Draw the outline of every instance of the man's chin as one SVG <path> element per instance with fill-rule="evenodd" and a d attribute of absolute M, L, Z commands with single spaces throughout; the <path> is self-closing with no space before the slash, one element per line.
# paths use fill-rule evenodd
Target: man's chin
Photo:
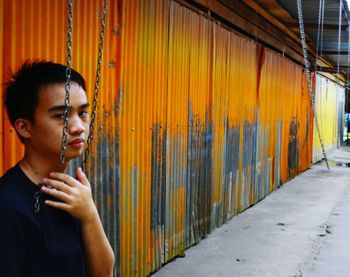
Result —
<path fill-rule="evenodd" d="M 81 158 L 84 152 L 84 149 L 83 148 L 81 149 L 77 149 L 73 151 L 67 151 L 66 153 L 65 160 L 68 161 L 79 158 L 80 156 Z"/>

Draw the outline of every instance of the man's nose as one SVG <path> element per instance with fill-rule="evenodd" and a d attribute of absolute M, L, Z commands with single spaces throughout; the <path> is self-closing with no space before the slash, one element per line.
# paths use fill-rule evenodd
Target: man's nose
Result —
<path fill-rule="evenodd" d="M 69 120 L 68 127 L 70 133 L 73 134 L 80 134 L 85 131 L 85 126 L 83 122 L 79 116 L 80 115 L 72 115 Z"/>

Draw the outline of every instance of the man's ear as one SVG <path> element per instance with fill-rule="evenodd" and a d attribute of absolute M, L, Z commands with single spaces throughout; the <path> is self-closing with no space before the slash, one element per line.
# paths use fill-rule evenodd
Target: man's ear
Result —
<path fill-rule="evenodd" d="M 19 118 L 14 122 L 14 126 L 17 132 L 21 137 L 26 138 L 30 138 L 31 136 L 31 126 L 32 126 L 30 121 L 26 119 Z"/>

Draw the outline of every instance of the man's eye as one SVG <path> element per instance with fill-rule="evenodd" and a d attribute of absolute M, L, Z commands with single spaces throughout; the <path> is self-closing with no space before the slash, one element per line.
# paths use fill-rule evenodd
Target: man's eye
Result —
<path fill-rule="evenodd" d="M 64 117 L 64 114 L 58 114 L 53 116 L 55 117 L 53 118 L 62 119 L 63 121 Z"/>
<path fill-rule="evenodd" d="M 80 111 L 80 116 L 83 117 L 88 117 L 89 115 L 87 111 L 82 111 L 81 113 Z"/>

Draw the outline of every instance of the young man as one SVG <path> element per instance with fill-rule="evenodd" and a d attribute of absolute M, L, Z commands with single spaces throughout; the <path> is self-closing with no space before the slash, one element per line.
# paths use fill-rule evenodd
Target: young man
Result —
<path fill-rule="evenodd" d="M 114 254 L 105 234 L 95 205 L 93 201 L 89 182 L 80 168 L 76 169 L 76 176 L 72 177 L 64 173 L 69 161 L 83 153 L 90 123 L 84 78 L 72 69 L 70 88 L 70 98 L 66 158 L 64 164 L 60 163 L 61 144 L 63 124 L 66 72 L 66 66 L 49 62 L 25 62 L 6 85 L 4 98 L 9 118 L 25 148 L 24 157 L 0 179 L 0 276 L 46 277 L 113 276 Z"/>

